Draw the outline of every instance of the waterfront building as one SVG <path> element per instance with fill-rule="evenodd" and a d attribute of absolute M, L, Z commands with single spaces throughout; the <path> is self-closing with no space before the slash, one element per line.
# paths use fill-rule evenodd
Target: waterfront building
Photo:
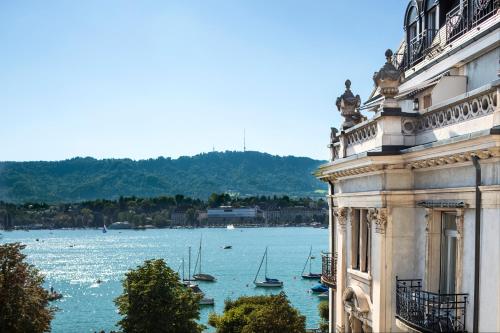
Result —
<path fill-rule="evenodd" d="M 281 210 L 279 209 L 275 209 L 269 208 L 271 209 L 267 209 L 263 210 L 262 215 L 264 220 L 266 224 L 274 224 L 279 222 L 281 218 Z"/>
<path fill-rule="evenodd" d="M 386 64 L 373 76 L 376 87 L 365 103 L 351 91 L 351 81 L 346 81 L 346 90 L 337 100 L 337 106 L 345 120 L 338 130 L 332 128 L 330 143 L 331 161 L 318 169 L 316 175 L 329 185 L 330 227 L 330 253 L 323 256 L 323 280 L 330 288 L 330 332 L 500 332 L 500 112 L 499 103 L 500 17 L 498 0 L 411 0 L 404 14 L 404 40 L 395 52 L 386 51 Z"/>
<path fill-rule="evenodd" d="M 187 216 L 186 214 L 187 208 L 176 208 L 171 214 L 171 221 L 172 225 L 177 226 L 185 226 L 187 222 Z"/>
<path fill-rule="evenodd" d="M 262 215 L 258 207 L 245 207 L 237 208 L 229 206 L 222 206 L 218 208 L 211 208 L 207 209 L 207 217 L 208 223 L 212 225 L 217 224 L 227 224 L 250 223 L 257 222 Z"/>
<path fill-rule="evenodd" d="M 282 208 L 281 213 L 281 221 L 287 223 L 302 223 L 319 222 L 323 222 L 327 214 L 327 210 L 320 208 L 313 208 L 301 206 L 294 206 L 290 207 L 286 207 Z"/>

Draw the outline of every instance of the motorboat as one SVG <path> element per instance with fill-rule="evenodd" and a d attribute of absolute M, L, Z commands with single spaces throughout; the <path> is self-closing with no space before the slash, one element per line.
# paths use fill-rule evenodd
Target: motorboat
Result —
<path fill-rule="evenodd" d="M 321 293 L 328 292 L 329 288 L 323 284 L 319 284 L 311 288 L 311 291 L 314 293 Z"/>
<path fill-rule="evenodd" d="M 234 230 L 235 228 L 236 227 L 232 224 L 230 224 L 225 227 L 229 230 Z"/>

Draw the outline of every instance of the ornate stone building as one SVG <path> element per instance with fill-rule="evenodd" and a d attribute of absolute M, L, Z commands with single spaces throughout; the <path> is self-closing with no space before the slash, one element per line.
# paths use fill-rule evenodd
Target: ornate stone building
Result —
<path fill-rule="evenodd" d="M 500 0 L 411 0 L 404 16 L 405 38 L 395 53 L 387 50 L 385 63 L 373 77 L 375 89 L 364 105 L 351 91 L 351 81 L 346 81 L 346 91 L 335 103 L 346 120 L 338 130 L 332 128 L 330 141 L 331 161 L 318 169 L 316 176 L 329 184 L 330 224 L 330 253 L 323 256 L 323 280 L 330 288 L 330 332 L 500 332 L 500 109 L 499 105 L 500 85 Z M 361 112 L 372 114 L 366 119 Z"/>

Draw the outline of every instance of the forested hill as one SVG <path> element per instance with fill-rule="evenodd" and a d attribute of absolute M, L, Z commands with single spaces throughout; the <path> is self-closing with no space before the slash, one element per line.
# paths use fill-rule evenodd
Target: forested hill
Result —
<path fill-rule="evenodd" d="M 283 157 L 257 152 L 214 152 L 188 157 L 181 157 L 177 159 L 162 158 L 135 161 L 128 159 L 109 159 L 99 160 L 92 158 L 75 158 L 68 160 L 52 162 L 39 161 L 29 162 L 0 162 L 0 200 L 10 202 L 73 202 L 97 199 L 115 199 L 121 196 L 153 197 L 163 195 L 182 194 L 188 196 L 205 199 L 213 192 L 225 192 L 234 193 L 240 196 L 255 195 L 278 195 L 319 197 L 323 195 L 326 186 L 314 178 L 311 174 L 323 161 L 291 156 Z"/>

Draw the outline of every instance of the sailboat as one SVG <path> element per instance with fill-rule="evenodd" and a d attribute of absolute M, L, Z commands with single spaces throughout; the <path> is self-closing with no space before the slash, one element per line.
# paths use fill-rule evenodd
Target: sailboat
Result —
<path fill-rule="evenodd" d="M 321 277 L 321 273 L 312 273 L 312 261 L 314 258 L 312 255 L 312 247 L 311 245 L 309 254 L 308 256 L 301 274 L 302 278 L 307 279 L 320 279 Z M 305 273 L 306 268 L 308 263 L 309 263 L 309 273 Z"/>
<path fill-rule="evenodd" d="M 107 232 L 107 228 L 104 222 L 102 232 L 105 233 Z"/>
<path fill-rule="evenodd" d="M 188 277 L 189 278 L 185 279 L 184 272 L 184 257 L 182 260 L 182 282 L 185 287 L 190 289 L 191 290 L 196 294 L 200 295 L 201 297 L 200 301 L 199 302 L 200 305 L 212 305 L 216 304 L 213 298 L 206 298 L 204 293 L 199 287 L 197 284 L 191 283 L 190 265 L 191 259 L 191 247 L 189 247 L 189 253 L 188 266 L 189 264 L 188 273 Z"/>
<path fill-rule="evenodd" d="M 270 278 L 269 279 L 267 275 L 268 267 L 268 248 L 266 247 L 264 254 L 260 263 L 259 268 L 253 281 L 256 287 L 278 288 L 284 287 L 283 286 L 283 282 L 277 279 Z M 260 272 L 264 259 L 265 261 L 265 279 L 262 281 L 257 281 L 257 278 Z"/>
<path fill-rule="evenodd" d="M 198 272 L 197 274 L 193 274 L 193 278 L 194 280 L 211 282 L 215 282 L 216 278 L 213 276 L 209 274 L 205 274 L 201 272 L 202 252 L 202 240 L 200 237 L 200 241 L 198 255 L 194 269 L 194 273 L 198 267 Z"/>

